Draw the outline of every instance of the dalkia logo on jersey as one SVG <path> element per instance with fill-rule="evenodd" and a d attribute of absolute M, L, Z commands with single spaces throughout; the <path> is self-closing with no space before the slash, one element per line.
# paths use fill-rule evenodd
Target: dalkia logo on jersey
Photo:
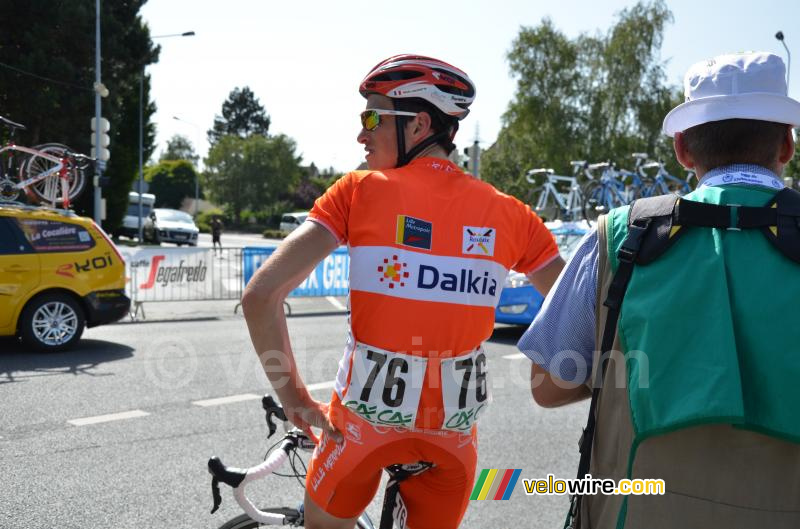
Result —
<path fill-rule="evenodd" d="M 494 256 L 495 235 L 496 233 L 493 228 L 481 227 L 463 226 L 462 251 L 463 254 L 474 255 Z"/>
<path fill-rule="evenodd" d="M 381 283 L 388 282 L 389 288 L 394 288 L 396 284 L 401 287 L 405 287 L 405 280 L 409 278 L 409 273 L 406 269 L 408 264 L 399 261 L 398 256 L 394 255 L 391 260 L 385 258 L 382 265 L 378 266 L 377 271 L 381 274 L 380 281 Z"/>
<path fill-rule="evenodd" d="M 393 255 L 390 259 L 385 257 L 382 264 L 377 267 L 377 271 L 380 275 L 379 279 L 381 283 L 387 284 L 390 289 L 397 287 L 405 287 L 408 280 L 415 280 L 417 289 L 434 290 L 439 289 L 443 291 L 495 296 L 497 289 L 497 281 L 489 275 L 488 271 L 479 272 L 471 269 L 462 268 L 455 273 L 446 272 L 432 265 L 419 264 L 413 279 L 406 263 L 400 261 L 397 255 Z"/>
<path fill-rule="evenodd" d="M 432 245 L 432 223 L 427 221 L 404 215 L 398 215 L 397 220 L 396 243 L 399 244 L 416 248 L 430 250 Z"/>

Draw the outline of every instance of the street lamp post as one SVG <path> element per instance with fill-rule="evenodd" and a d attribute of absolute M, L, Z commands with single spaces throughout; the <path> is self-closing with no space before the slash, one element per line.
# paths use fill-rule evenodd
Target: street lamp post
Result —
<path fill-rule="evenodd" d="M 138 221 L 138 241 L 140 245 L 143 240 L 143 202 L 141 196 L 144 188 L 143 169 L 143 82 L 147 65 L 143 65 L 139 83 L 139 181 L 138 190 L 139 194 Z M 154 36 L 150 39 L 177 37 L 186 37 L 195 35 L 195 31 L 188 31 L 182 33 Z"/>
<path fill-rule="evenodd" d="M 791 54 L 789 49 L 784 40 L 784 35 L 782 31 L 778 31 L 774 37 L 781 42 L 785 49 L 787 53 L 787 90 L 788 90 L 790 75 L 791 58 Z"/>

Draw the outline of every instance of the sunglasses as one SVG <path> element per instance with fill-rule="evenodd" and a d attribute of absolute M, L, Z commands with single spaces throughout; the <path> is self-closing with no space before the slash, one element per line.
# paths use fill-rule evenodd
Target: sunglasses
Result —
<path fill-rule="evenodd" d="M 381 121 L 380 116 L 384 115 L 401 116 L 415 116 L 419 114 L 415 112 L 400 111 L 384 109 L 367 109 L 360 113 L 361 124 L 363 128 L 368 131 L 373 131 L 380 125 Z"/>

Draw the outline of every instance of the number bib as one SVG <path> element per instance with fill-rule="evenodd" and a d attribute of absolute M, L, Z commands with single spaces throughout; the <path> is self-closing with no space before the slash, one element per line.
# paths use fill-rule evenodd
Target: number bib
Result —
<path fill-rule="evenodd" d="M 486 408 L 491 400 L 487 378 L 486 355 L 484 350 L 480 347 L 468 355 L 441 360 L 441 370 L 442 392 L 444 407 L 444 420 L 442 428 L 447 430 L 462 431 L 468 431 L 477 422 L 479 414 Z"/>
<path fill-rule="evenodd" d="M 342 400 L 345 406 L 372 424 L 386 426 L 413 428 L 421 395 L 427 362 L 426 358 L 392 352 L 358 343 L 353 353 L 350 382 Z"/>

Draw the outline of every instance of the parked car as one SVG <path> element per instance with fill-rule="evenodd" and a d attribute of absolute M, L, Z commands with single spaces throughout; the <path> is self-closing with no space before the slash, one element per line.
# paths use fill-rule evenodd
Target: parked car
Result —
<path fill-rule="evenodd" d="M 111 240 L 92 219 L 80 217 L 69 211 L 14 205 L 0 205 L 0 336 L 17 336 L 30 348 L 46 351 L 55 351 L 70 347 L 79 340 L 85 327 L 92 327 L 117 321 L 128 313 L 131 301 L 125 294 L 125 267 L 124 260 Z"/>
<path fill-rule="evenodd" d="M 544 298 L 530 283 L 524 274 L 511 270 L 506 279 L 495 313 L 495 321 L 501 323 L 523 325 L 529 325 L 533 320 L 543 304 Z M 578 244 L 591 227 L 586 222 L 567 222 L 555 221 L 545 223 L 555 236 L 563 259 L 568 260 L 576 250 Z"/>
<path fill-rule="evenodd" d="M 139 222 L 140 208 L 139 203 L 141 200 L 141 213 L 143 226 L 150 214 L 155 203 L 155 195 L 147 193 L 140 194 L 132 191 L 129 194 L 128 208 L 124 217 L 122 225 L 114 232 L 116 236 L 122 235 L 131 238 L 138 238 L 139 230 Z"/>
<path fill-rule="evenodd" d="M 298 227 L 306 220 L 308 216 L 308 211 L 301 212 L 287 213 L 282 216 L 279 228 L 280 230 L 288 233 L 292 231 Z"/>
<path fill-rule="evenodd" d="M 191 215 L 179 210 L 163 208 L 156 208 L 149 215 L 143 231 L 144 242 L 150 242 L 156 244 L 164 242 L 174 243 L 180 246 L 184 245 L 197 246 L 198 235 L 199 231 Z"/>

